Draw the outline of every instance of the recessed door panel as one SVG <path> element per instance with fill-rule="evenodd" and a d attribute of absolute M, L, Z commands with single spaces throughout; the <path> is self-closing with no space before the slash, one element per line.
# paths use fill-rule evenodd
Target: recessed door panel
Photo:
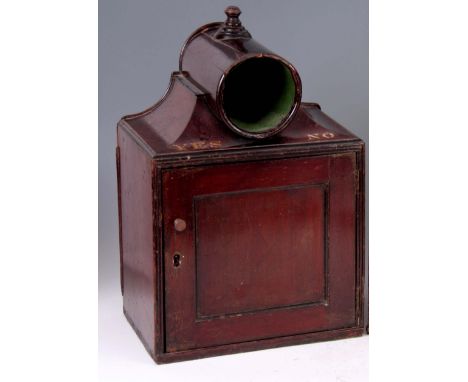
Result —
<path fill-rule="evenodd" d="M 318 303 L 325 301 L 325 267 L 326 263 L 325 240 L 325 208 L 327 189 L 327 184 L 306 185 L 261 189 L 198 196 L 194 198 L 196 233 L 195 241 L 197 309 L 197 319 L 211 318 L 257 312 L 263 310 Z"/>
<path fill-rule="evenodd" d="M 355 322 L 355 197 L 354 180 L 355 158 L 353 154 L 337 156 L 281 160 L 170 170 L 163 174 L 165 269 L 166 351 L 175 351 L 353 326 Z"/>

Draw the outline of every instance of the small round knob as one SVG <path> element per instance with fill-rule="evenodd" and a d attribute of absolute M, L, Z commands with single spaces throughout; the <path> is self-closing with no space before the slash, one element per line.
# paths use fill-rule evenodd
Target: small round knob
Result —
<path fill-rule="evenodd" d="M 250 33 L 243 27 L 241 22 L 239 18 L 241 11 L 239 7 L 235 6 L 228 6 L 225 11 L 227 18 L 215 34 L 215 38 L 219 39 L 232 38 L 251 38 Z"/>
<path fill-rule="evenodd" d="M 186 224 L 185 220 L 178 218 L 177 217 L 174 221 L 174 226 L 175 230 L 179 232 L 183 232 L 186 228 L 187 225 Z"/>
<path fill-rule="evenodd" d="M 235 6 L 228 6 L 225 10 L 225 14 L 230 18 L 238 18 L 241 13 L 241 11 L 239 7 Z"/>
<path fill-rule="evenodd" d="M 227 19 L 225 22 L 225 26 L 229 28 L 233 28 L 238 29 L 243 28 L 240 20 L 239 19 L 239 15 L 241 14 L 241 10 L 236 6 L 228 6 L 225 10 L 225 14 L 227 15 Z"/>

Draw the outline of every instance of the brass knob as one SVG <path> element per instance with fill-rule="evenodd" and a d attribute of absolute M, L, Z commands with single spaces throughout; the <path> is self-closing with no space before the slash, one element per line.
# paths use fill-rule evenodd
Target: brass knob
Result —
<path fill-rule="evenodd" d="M 178 218 L 177 217 L 174 221 L 174 227 L 177 232 L 183 232 L 186 228 L 187 225 L 186 224 L 185 220 Z"/>

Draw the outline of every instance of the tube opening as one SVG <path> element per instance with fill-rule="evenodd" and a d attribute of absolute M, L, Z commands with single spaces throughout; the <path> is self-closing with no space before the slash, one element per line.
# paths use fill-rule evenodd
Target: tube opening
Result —
<path fill-rule="evenodd" d="M 296 94 L 296 84 L 290 68 L 284 63 L 279 60 L 269 57 L 254 57 L 246 60 L 237 65 L 229 71 L 225 78 L 223 94 L 223 107 L 225 115 L 230 122 L 238 128 L 249 133 L 260 133 L 277 128 L 294 110 Z"/>

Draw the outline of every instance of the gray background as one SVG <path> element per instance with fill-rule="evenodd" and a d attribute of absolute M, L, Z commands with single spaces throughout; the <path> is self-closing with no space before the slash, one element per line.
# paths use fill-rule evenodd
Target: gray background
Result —
<path fill-rule="evenodd" d="M 301 75 L 303 86 L 303 101 L 318 102 L 326 113 L 368 142 L 368 0 L 302 0 L 286 1 L 282 0 L 230 1 L 199 0 L 195 1 L 181 0 L 160 1 L 150 0 L 100 0 L 99 5 L 99 287 L 119 290 L 119 262 L 117 196 L 115 160 L 116 124 L 122 115 L 142 111 L 162 97 L 168 85 L 170 73 L 178 68 L 178 55 L 183 43 L 193 30 L 208 22 L 225 20 L 223 9 L 228 5 L 238 5 L 242 11 L 241 20 L 256 40 L 294 64 Z"/>

